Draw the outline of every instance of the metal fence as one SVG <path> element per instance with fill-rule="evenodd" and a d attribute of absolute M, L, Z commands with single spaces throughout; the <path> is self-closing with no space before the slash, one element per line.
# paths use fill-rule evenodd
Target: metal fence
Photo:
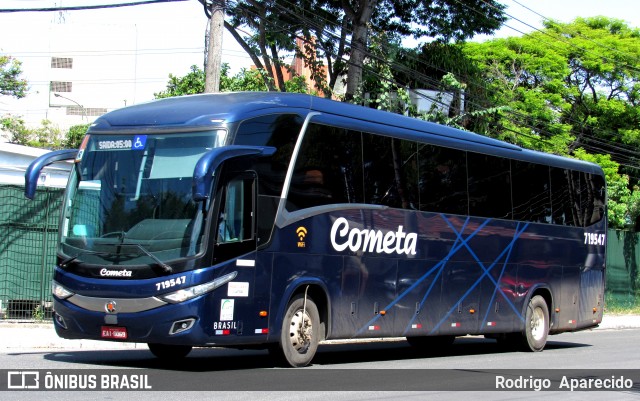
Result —
<path fill-rule="evenodd" d="M 64 189 L 39 187 L 35 199 L 30 201 L 24 197 L 24 187 L 9 185 L 0 185 L 0 319 L 26 319 L 31 320 L 50 319 L 52 314 L 50 287 L 55 257 L 60 209 Z M 606 300 L 608 308 L 630 308 L 639 306 L 640 289 L 640 234 L 622 231 L 609 230 L 607 242 L 607 267 Z"/>
<path fill-rule="evenodd" d="M 640 261 L 640 234 L 632 232 L 624 231 L 609 230 L 607 238 L 607 262 L 606 295 L 605 305 L 609 308 L 623 309 L 638 308 L 640 305 L 640 277 L 639 273 Z"/>
<path fill-rule="evenodd" d="M 24 197 L 24 187 L 11 185 L 0 185 L 0 319 L 50 319 L 52 313 L 50 283 L 55 262 L 55 254 L 60 207 L 64 189 L 43 187 L 38 189 L 35 199 L 31 201 Z"/>

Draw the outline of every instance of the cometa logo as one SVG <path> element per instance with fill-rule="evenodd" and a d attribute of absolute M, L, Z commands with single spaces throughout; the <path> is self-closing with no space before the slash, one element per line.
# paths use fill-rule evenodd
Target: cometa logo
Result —
<path fill-rule="evenodd" d="M 100 276 L 105 277 L 132 277 L 132 271 L 128 270 L 108 270 L 104 268 L 100 270 Z"/>
<path fill-rule="evenodd" d="M 296 233 L 298 237 L 299 241 L 298 240 L 297 246 L 300 248 L 305 248 L 306 244 L 305 239 L 308 232 L 308 231 L 305 227 L 301 226 L 296 229 Z"/>
<path fill-rule="evenodd" d="M 374 230 L 351 228 L 346 218 L 341 217 L 334 222 L 331 229 L 330 236 L 331 244 L 335 250 L 341 252 L 348 249 L 354 252 L 360 251 L 376 253 L 416 255 L 417 233 L 405 233 L 402 226 L 398 227 L 397 231 L 389 231 L 385 233 L 379 230 Z"/>

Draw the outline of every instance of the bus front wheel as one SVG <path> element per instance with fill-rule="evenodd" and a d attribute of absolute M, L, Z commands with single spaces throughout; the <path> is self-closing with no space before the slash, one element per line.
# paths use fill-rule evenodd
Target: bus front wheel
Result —
<path fill-rule="evenodd" d="M 316 305 L 312 299 L 300 294 L 294 297 L 290 302 L 284 316 L 280 339 L 279 350 L 286 363 L 293 367 L 303 367 L 308 365 L 315 355 L 321 335 L 319 313 Z"/>
<path fill-rule="evenodd" d="M 156 343 L 148 343 L 149 350 L 151 351 L 153 355 L 160 359 L 167 360 L 174 360 L 181 359 L 185 357 L 189 354 L 192 349 L 192 346 L 180 345 L 158 344 Z"/>

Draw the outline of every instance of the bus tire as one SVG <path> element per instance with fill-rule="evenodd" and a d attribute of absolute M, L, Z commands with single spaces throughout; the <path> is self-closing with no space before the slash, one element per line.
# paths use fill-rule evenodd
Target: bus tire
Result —
<path fill-rule="evenodd" d="M 291 300 L 284 315 L 280 339 L 280 351 L 282 356 L 287 364 L 292 367 L 303 367 L 308 365 L 315 355 L 321 335 L 319 313 L 316 305 L 312 299 L 307 297 L 305 306 L 305 299 L 303 294 L 299 294 Z M 303 314 L 303 307 L 305 310 Z"/>
<path fill-rule="evenodd" d="M 525 317 L 525 327 L 522 336 L 521 348 L 526 351 L 538 352 L 543 350 L 546 344 L 549 331 L 549 313 L 547 304 L 544 298 L 539 295 L 535 295 L 529 302 Z"/>
<path fill-rule="evenodd" d="M 160 359 L 167 360 L 176 360 L 181 359 L 185 357 L 189 354 L 192 349 L 192 346 L 182 345 L 175 345 L 152 343 L 147 343 L 148 347 L 151 352 L 155 356 Z"/>

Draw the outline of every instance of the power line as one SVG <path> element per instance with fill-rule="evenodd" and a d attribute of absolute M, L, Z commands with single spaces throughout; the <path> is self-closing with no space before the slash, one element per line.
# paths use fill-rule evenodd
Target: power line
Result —
<path fill-rule="evenodd" d="M 0 13 L 34 12 L 47 12 L 70 11 L 92 10 L 99 9 L 103 9 L 125 7 L 143 5 L 163 3 L 179 2 L 190 1 L 188 0 L 142 0 L 135 2 L 95 5 L 73 6 L 62 6 L 38 8 L 0 8 Z"/>
<path fill-rule="evenodd" d="M 177 53 L 192 54 L 202 53 L 205 47 L 194 47 L 192 48 L 166 48 L 144 49 L 122 49 L 100 50 L 83 50 L 61 51 L 24 52 L 10 52 L 11 56 L 20 59 L 49 57 L 53 56 L 58 57 L 63 55 L 67 57 L 100 57 L 123 56 L 134 56 L 173 54 Z M 250 58 L 244 51 L 232 49 L 222 49 L 227 56 Z M 5 53 L 0 51 L 0 54 Z"/>
<path fill-rule="evenodd" d="M 605 146 L 608 150 L 608 152 L 604 151 L 604 147 L 598 148 L 590 147 L 593 149 L 597 149 L 599 153 L 610 153 L 623 163 L 627 160 L 630 162 L 635 162 L 635 159 L 626 156 L 630 153 L 634 156 L 638 156 L 639 154 L 635 148 L 627 147 L 627 145 L 621 143 L 608 141 L 601 138 L 597 138 L 593 136 L 582 134 L 583 139 L 598 143 Z M 327 31 L 327 29 L 310 20 L 291 11 L 291 9 L 285 9 L 281 7 L 284 12 L 287 12 L 299 18 L 306 19 L 308 24 L 309 22 L 312 27 L 314 26 L 324 34 L 332 36 L 336 39 L 337 35 L 332 32 Z M 551 135 L 550 133 L 538 127 L 534 127 L 522 121 L 511 120 L 507 118 L 509 120 L 513 123 L 524 128 L 528 128 L 535 132 L 545 133 Z M 391 66 L 397 70 L 402 67 L 416 75 L 416 70 L 411 70 L 406 67 L 393 62 Z M 520 117 L 526 119 L 531 117 L 515 111 L 509 112 L 515 117 Z M 543 142 L 547 142 L 542 138 L 538 138 L 518 132 L 517 134 L 526 137 Z M 373 71 L 368 71 L 382 79 L 386 79 Z M 425 76 L 427 82 L 430 81 L 436 84 L 440 84 Z M 375 58 L 370 52 L 366 52 L 368 57 Z M 583 140 L 575 143 L 586 146 Z M 627 154 L 627 155 L 613 151 L 615 149 L 616 149 Z M 331 22 L 325 20 L 326 25 L 331 26 Z M 612 131 L 608 134 L 619 134 Z M 579 122 L 573 120 L 574 124 L 579 124 Z M 416 61 L 420 63 L 427 64 L 419 60 Z M 396 81 L 392 83 L 399 85 Z M 559 39 L 551 37 L 555 40 Z M 599 130 L 599 132 L 605 132 L 600 130 Z M 380 60 L 384 62 L 386 60 Z"/>

